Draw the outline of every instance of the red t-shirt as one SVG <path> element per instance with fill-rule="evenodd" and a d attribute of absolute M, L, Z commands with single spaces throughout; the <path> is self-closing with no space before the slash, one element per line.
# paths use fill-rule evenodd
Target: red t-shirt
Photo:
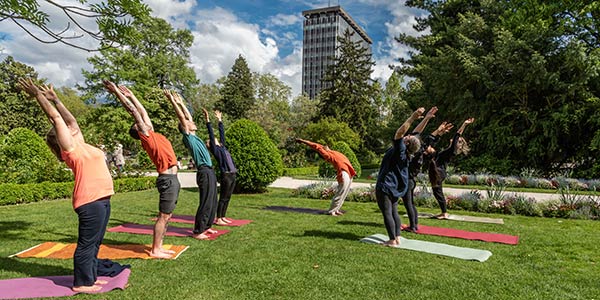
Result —
<path fill-rule="evenodd" d="M 177 158 L 175 154 L 171 144 L 167 138 L 160 134 L 149 130 L 148 132 L 149 136 L 144 135 L 141 131 L 139 134 L 142 146 L 149 156 L 151 160 L 154 164 L 158 173 L 162 173 L 172 166 L 177 166 Z"/>
<path fill-rule="evenodd" d="M 77 143 L 74 149 L 70 152 L 62 151 L 61 156 L 67 165 L 73 171 L 75 180 L 73 194 L 73 208 L 75 209 L 85 204 L 87 204 L 114 194 L 113 182 L 105 160 L 105 155 L 103 151 L 86 143 Z"/>

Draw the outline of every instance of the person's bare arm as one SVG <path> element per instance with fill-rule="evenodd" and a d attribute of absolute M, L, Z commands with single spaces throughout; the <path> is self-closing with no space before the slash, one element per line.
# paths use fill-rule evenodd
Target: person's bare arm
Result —
<path fill-rule="evenodd" d="M 449 123 L 445 121 L 441 123 L 436 130 L 431 133 L 431 135 L 436 136 L 440 136 L 444 134 L 449 132 L 454 126 L 452 123 Z"/>
<path fill-rule="evenodd" d="M 177 93 L 176 92 L 174 96 L 176 101 L 180 106 L 182 111 L 184 112 L 186 119 L 193 122 L 193 120 L 192 116 L 184 102 L 182 96 Z"/>
<path fill-rule="evenodd" d="M 186 122 L 186 118 L 184 113 L 181 108 L 176 101 L 174 96 L 175 92 L 165 89 L 163 91 L 164 94 L 171 103 L 176 113 L 179 122 L 186 132 L 188 132 L 188 130 Z"/>
<path fill-rule="evenodd" d="M 60 100 L 54 90 L 52 85 L 47 86 L 43 85 L 39 87 L 42 93 L 49 101 L 53 102 L 60 115 L 61 115 L 67 126 L 76 131 L 75 137 L 83 141 L 83 135 L 76 119 L 72 114 Z"/>
<path fill-rule="evenodd" d="M 118 87 L 112 82 L 104 80 L 103 83 L 105 87 L 110 93 L 114 94 L 124 107 L 128 111 L 130 115 L 132 115 L 138 127 L 138 130 L 144 134 L 144 135 L 148 135 L 148 130 L 151 130 L 152 128 L 147 126 L 139 112 L 134 104 L 130 101 L 123 95 Z"/>
<path fill-rule="evenodd" d="M 434 106 L 429 110 L 425 116 L 421 121 L 415 128 L 413 131 L 413 132 L 418 133 L 422 133 L 424 129 L 427 125 L 430 120 L 435 117 L 436 112 L 437 114 L 438 108 Z"/>
<path fill-rule="evenodd" d="M 130 90 L 126 87 L 122 85 L 118 86 L 119 91 L 128 99 L 132 102 L 142 118 L 143 122 L 151 129 L 149 130 L 153 130 L 153 125 L 149 116 L 147 112 L 144 107 L 131 90 Z"/>
<path fill-rule="evenodd" d="M 462 135 L 467 125 L 472 124 L 475 120 L 475 119 L 471 117 L 463 122 L 461 126 L 458 130 L 457 133 Z"/>
<path fill-rule="evenodd" d="M 417 119 L 424 113 L 425 109 L 422 107 L 420 107 L 412 113 L 410 117 L 398 128 L 395 134 L 394 139 L 395 140 L 401 139 L 408 130 L 413 122 Z"/>
<path fill-rule="evenodd" d="M 75 141 L 67 124 L 60 113 L 50 102 L 44 95 L 41 89 L 36 86 L 30 78 L 25 79 L 21 78 L 18 83 L 20 88 L 34 98 L 35 98 L 42 109 L 55 129 L 57 136 L 57 140 L 61 149 L 68 152 L 73 150 L 75 146 Z"/>

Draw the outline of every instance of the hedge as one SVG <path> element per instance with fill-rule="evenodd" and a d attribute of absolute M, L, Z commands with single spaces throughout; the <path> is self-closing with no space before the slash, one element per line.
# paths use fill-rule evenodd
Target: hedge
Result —
<path fill-rule="evenodd" d="M 44 183 L 24 184 L 14 184 L 10 183 L 4 184 L 0 184 L 0 205 L 6 205 L 21 204 L 41 201 L 46 200 L 53 200 L 69 198 L 72 196 L 73 186 L 73 182 L 63 182 L 59 183 L 43 182 Z M 151 189 L 155 187 L 155 177 L 142 177 L 138 178 L 123 178 L 114 180 L 115 193 L 119 193 Z"/>
<path fill-rule="evenodd" d="M 284 176 L 296 176 L 313 175 L 317 175 L 319 167 L 317 166 L 313 166 L 315 167 L 310 167 L 290 168 L 284 168 L 283 173 Z"/>

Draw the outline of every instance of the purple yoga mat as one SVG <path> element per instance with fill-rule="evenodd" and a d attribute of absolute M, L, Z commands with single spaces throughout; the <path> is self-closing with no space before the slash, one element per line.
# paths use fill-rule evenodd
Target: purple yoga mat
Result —
<path fill-rule="evenodd" d="M 126 233 L 139 234 L 152 235 L 153 231 L 154 225 L 135 224 L 123 224 L 118 226 L 107 229 L 107 231 L 112 232 L 119 232 Z M 179 227 L 169 226 L 165 234 L 166 236 L 189 237 L 193 235 L 193 228 L 183 228 Z M 222 235 L 231 232 L 228 230 L 224 230 L 220 229 L 214 234 L 209 234 L 209 238 L 206 240 L 213 240 Z"/>
<path fill-rule="evenodd" d="M 77 292 L 72 291 L 73 281 L 73 276 L 48 276 L 46 277 L 35 277 L 0 280 L 0 299 L 17 299 L 51 297 L 58 297 L 71 296 L 77 294 Z M 104 293 L 117 288 L 121 289 L 125 289 L 131 270 L 125 268 L 121 273 L 114 277 L 100 276 L 98 279 L 109 281 L 106 285 L 102 285 L 102 289 L 96 293 Z"/>

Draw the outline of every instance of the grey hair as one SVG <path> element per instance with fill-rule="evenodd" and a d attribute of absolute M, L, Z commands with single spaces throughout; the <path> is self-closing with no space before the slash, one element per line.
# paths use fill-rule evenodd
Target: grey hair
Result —
<path fill-rule="evenodd" d="M 407 153 L 410 157 L 411 156 L 419 150 L 421 146 L 421 142 L 419 138 L 416 136 L 411 135 L 406 138 L 406 145 Z"/>

